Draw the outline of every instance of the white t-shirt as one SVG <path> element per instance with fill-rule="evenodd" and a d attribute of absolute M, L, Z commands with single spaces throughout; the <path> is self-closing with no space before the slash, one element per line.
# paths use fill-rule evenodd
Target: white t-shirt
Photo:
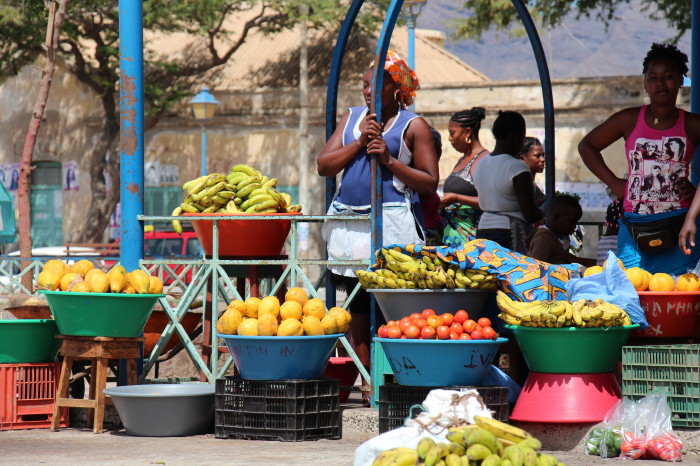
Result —
<path fill-rule="evenodd" d="M 491 155 L 482 158 L 475 168 L 473 174 L 474 184 L 478 193 L 479 207 L 483 212 L 478 225 L 478 229 L 510 229 L 510 220 L 500 213 L 525 220 L 513 185 L 513 178 L 522 173 L 530 173 L 529 167 L 523 160 L 515 158 L 507 154 Z"/>

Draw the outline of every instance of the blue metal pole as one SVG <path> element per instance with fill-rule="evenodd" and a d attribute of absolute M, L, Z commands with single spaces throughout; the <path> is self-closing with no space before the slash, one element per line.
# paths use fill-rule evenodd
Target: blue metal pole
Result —
<path fill-rule="evenodd" d="M 337 101 L 338 89 L 343 58 L 354 22 L 365 0 L 353 0 L 339 31 L 332 58 L 328 80 L 325 117 L 326 137 L 327 141 L 332 136 L 336 128 Z M 330 274 L 326 278 L 326 304 L 328 308 L 332 307 L 336 305 L 336 296 L 335 289 L 331 281 Z M 326 177 L 326 211 L 330 205 L 336 189 L 336 182 L 335 177 Z"/>
<path fill-rule="evenodd" d="M 206 176 L 207 172 L 207 133 L 206 126 L 204 125 L 202 126 L 201 143 L 201 174 Z"/>
<path fill-rule="evenodd" d="M 700 0 L 692 0 L 691 27 L 691 55 L 690 59 L 691 69 L 691 111 L 694 113 L 700 113 Z"/>
<path fill-rule="evenodd" d="M 119 0 L 120 69 L 120 186 L 121 220 L 120 229 L 121 235 L 121 264 L 129 271 L 139 268 L 139 262 L 143 257 L 143 225 L 136 217 L 143 214 L 144 190 L 144 117 L 143 94 L 143 57 L 142 0 Z M 127 383 L 126 361 L 121 359 L 118 384 L 123 385 Z M 141 357 L 138 361 L 138 373 L 142 371 L 143 345 L 141 345 Z"/>
<path fill-rule="evenodd" d="M 408 65 L 411 69 L 415 71 L 415 35 L 416 17 L 409 13 L 407 16 L 408 40 Z M 408 109 L 415 112 L 415 104 L 411 104 Z"/>
<path fill-rule="evenodd" d="M 551 81 L 545 54 L 535 25 L 523 1 L 524 0 L 511 0 L 526 30 L 535 56 L 541 83 L 543 97 L 545 136 L 545 140 L 544 144 L 546 165 L 547 169 L 545 173 L 545 188 L 547 201 L 553 196 L 555 191 L 555 157 L 554 150 L 555 146 L 554 135 L 554 108 Z"/>

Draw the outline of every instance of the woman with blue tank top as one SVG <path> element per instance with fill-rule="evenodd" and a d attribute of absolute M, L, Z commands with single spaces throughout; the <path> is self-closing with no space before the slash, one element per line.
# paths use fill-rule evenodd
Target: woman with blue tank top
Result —
<path fill-rule="evenodd" d="M 370 113 L 373 66 L 366 71 L 363 82 L 363 93 L 365 105 L 351 108 L 343 118 L 317 158 L 318 175 L 335 176 L 342 171 L 341 181 L 327 215 L 368 214 L 371 209 L 370 154 L 379 156 L 382 183 L 383 219 L 383 244 L 424 244 L 424 236 L 418 194 L 431 194 L 436 191 L 439 179 L 438 164 L 432 134 L 426 121 L 405 108 L 413 102 L 416 90 L 420 88 L 416 75 L 394 51 L 389 50 L 384 65 L 385 76 L 380 94 L 382 113 L 379 124 L 375 115 Z M 327 243 L 329 260 L 354 260 L 372 258 L 370 221 L 334 221 L 324 223 L 322 234 Z M 370 365 L 369 296 L 362 289 L 349 307 L 352 314 L 351 334 L 357 356 L 366 367 Z M 336 287 L 352 291 L 358 282 L 353 272 L 361 267 L 335 266 L 330 269 Z"/>
<path fill-rule="evenodd" d="M 686 238 L 694 246 L 697 214 L 692 212 L 685 217 L 696 190 L 697 179 L 689 180 L 695 149 L 700 143 L 700 116 L 677 108 L 676 101 L 685 75 L 688 71 L 688 57 L 673 45 L 654 43 L 643 61 L 644 86 L 649 98 L 650 104 L 621 110 L 587 134 L 578 146 L 580 155 L 587 167 L 610 188 L 614 196 L 623 200 L 623 211 L 618 232 L 617 254 L 626 267 L 640 267 L 652 273 L 663 272 L 674 275 L 684 273 L 694 268 L 700 256 L 700 250 L 690 251 L 686 245 Z M 617 177 L 604 161 L 601 151 L 620 139 L 624 139 L 627 162 L 628 179 Z M 675 247 L 678 242 L 682 249 Z M 696 196 L 695 203 L 700 204 Z"/>

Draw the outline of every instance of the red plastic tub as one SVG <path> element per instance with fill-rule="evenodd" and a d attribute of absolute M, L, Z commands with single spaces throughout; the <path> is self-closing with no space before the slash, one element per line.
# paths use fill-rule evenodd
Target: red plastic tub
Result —
<path fill-rule="evenodd" d="M 283 247 L 291 227 L 291 220 L 282 219 L 266 220 L 234 220 L 224 219 L 219 222 L 219 256 L 272 256 L 279 255 Z M 192 220 L 191 222 L 204 251 L 207 256 L 212 255 L 213 220 Z M 244 215 L 253 218 L 276 216 L 287 216 L 300 215 L 300 213 L 276 213 L 274 214 L 230 214 L 234 215 Z M 218 213 L 206 214 L 196 214 L 186 213 L 182 216 L 216 216 L 220 217 L 225 214 Z"/>
<path fill-rule="evenodd" d="M 613 373 L 579 374 L 550 374 L 531 372 L 528 377 L 523 387 L 510 417 L 510 421 L 549 423 L 586 423 L 601 422 L 610 408 L 622 397 L 621 389 Z"/>
<path fill-rule="evenodd" d="M 350 357 L 331 357 L 327 366 L 323 374 L 323 377 L 334 378 L 339 380 L 339 385 L 347 387 L 354 385 L 359 373 L 358 369 Z M 340 402 L 342 403 L 346 402 L 350 394 L 350 390 L 340 390 L 339 394 Z"/>
<path fill-rule="evenodd" d="M 633 331 L 631 335 L 635 337 L 692 337 L 700 334 L 700 291 L 694 292 L 683 292 L 679 291 L 667 292 L 661 292 L 639 291 L 640 304 L 644 311 L 649 326 L 645 329 Z"/>

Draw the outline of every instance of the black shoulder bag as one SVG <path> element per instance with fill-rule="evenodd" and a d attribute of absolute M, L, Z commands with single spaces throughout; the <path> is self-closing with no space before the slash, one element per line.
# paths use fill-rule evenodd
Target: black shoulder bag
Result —
<path fill-rule="evenodd" d="M 683 224 L 685 220 L 686 214 L 682 214 L 650 222 L 642 222 L 634 223 L 627 220 L 623 214 L 621 218 L 623 222 L 627 227 L 632 237 L 641 251 L 647 253 L 653 253 L 665 251 L 678 246 L 678 237 Z"/>

